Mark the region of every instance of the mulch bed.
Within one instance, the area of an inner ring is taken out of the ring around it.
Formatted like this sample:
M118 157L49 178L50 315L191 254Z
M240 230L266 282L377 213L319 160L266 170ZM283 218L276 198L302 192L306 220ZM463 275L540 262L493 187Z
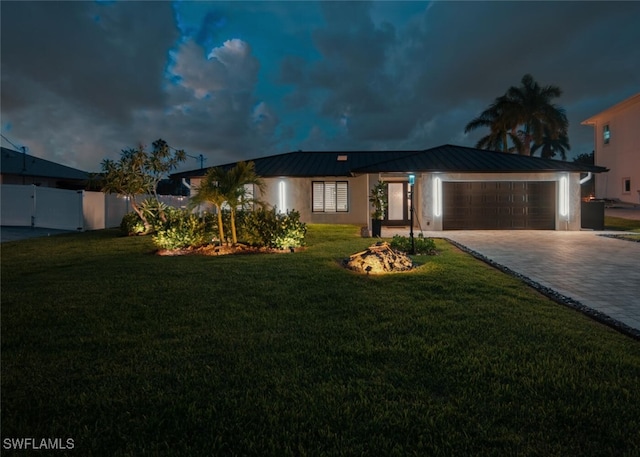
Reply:
M226 245L207 245L195 248L191 247L182 249L169 250L165 249L156 250L155 254L161 256L175 256L196 255L211 256L232 255L255 254L278 254L296 252L302 251L305 248L284 249L280 249L264 247L258 247L239 244L234 246Z

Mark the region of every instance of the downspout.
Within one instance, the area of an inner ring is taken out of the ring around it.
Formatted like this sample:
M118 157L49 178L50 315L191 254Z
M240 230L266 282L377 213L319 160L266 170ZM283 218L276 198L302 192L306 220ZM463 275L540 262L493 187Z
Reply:
M182 184L189 189L190 192L191 190L191 185L187 182L185 178L182 178L181 181Z
M592 179L592 172L588 172L586 177L582 178L579 182L581 185L587 182Z

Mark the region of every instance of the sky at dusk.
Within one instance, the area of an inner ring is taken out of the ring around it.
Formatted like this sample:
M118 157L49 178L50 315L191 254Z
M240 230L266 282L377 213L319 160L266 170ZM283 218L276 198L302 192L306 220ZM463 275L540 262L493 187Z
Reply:
M518 86L523 75L529 72L542 85L555 84L565 91L556 102L566 110L569 120L570 156L593 151L593 130L580 122L640 91L640 2L419 2L225 2L1 1L1 131L14 145L27 147L29 154L88 171L99 171L103 158L118 158L121 150L161 139L193 156L204 155L207 166L297 150L369 150L424 149L448 143L473 147L483 131L464 134L464 126L511 86ZM191 157L179 170L199 169L199 161ZM14 148L3 138L1 146Z

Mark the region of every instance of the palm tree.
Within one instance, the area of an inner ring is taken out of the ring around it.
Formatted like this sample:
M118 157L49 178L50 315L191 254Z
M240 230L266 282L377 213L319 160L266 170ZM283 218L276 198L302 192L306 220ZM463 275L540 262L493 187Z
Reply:
M239 162L233 168L226 170L217 166L209 170L201 183L196 189L197 194L192 197L192 203L197 204L205 202L212 203L216 208L219 232L221 243L225 240L223 224L222 211L225 204L229 206L231 215L232 244L237 244L236 217L237 208L246 205L249 201L245 185L254 184L263 192L265 188L265 184L255 171L255 166L253 162Z
M523 155L531 155L531 145L542 143L545 135L545 130L550 133L549 138L559 137L562 132L566 134L569 124L564 108L552 103L553 99L562 96L562 91L558 86L550 85L542 87L528 73L522 78L520 87L512 87L507 90L506 96L511 104L511 110L509 114L513 122L517 123L522 128L517 132L522 142L522 148L518 151Z
M532 156L540 149L542 158L554 158L558 152L563 161L566 161L566 151L571 149L570 148L566 132L559 132L554 135L551 134L548 129L545 129L545 133L541 142L534 144L530 151Z
M243 161L236 164L236 166L227 172L227 204L229 205L231 214L231 221L232 241L234 245L237 244L236 219L236 212L238 207L243 207L247 204L256 201L253 197L249 200L246 185L252 184L257 186L263 193L265 189L264 181L256 174L254 162L245 162Z
M568 128L568 122L564 109L552 103L552 99L560 96L562 92L559 87L551 85L542 87L535 81L531 75L527 74L521 79L521 86L509 88L503 96L497 97L491 105L477 117L467 124L465 128L465 133L480 127L490 127L490 133L479 140L476 147L488 149L501 150L505 152L517 152L523 155L532 155L532 145L543 144L546 130L548 139L559 139L564 135L565 148L569 148L568 139L566 135Z
M227 199L228 190L226 187L226 171L220 167L210 168L200 185L196 187L196 193L191 199L191 204L211 203L215 206L217 214L219 236L221 245L224 241L224 231L222 215L222 208Z

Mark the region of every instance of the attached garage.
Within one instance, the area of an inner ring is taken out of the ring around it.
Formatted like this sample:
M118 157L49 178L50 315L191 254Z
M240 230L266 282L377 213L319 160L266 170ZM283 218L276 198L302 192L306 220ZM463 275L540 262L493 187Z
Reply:
M550 181L485 181L481 182L442 182L443 206L443 230L508 230L519 229L554 230L556 210L556 182Z

